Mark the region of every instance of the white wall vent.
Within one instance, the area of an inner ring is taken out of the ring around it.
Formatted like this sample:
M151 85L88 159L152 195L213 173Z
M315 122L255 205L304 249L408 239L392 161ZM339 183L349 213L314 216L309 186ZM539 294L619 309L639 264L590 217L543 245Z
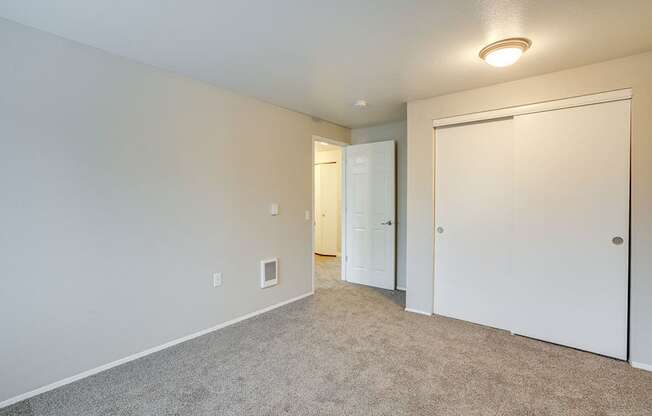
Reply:
M272 286L277 285L278 281L278 258L274 258L270 259L261 261L261 288L266 288Z

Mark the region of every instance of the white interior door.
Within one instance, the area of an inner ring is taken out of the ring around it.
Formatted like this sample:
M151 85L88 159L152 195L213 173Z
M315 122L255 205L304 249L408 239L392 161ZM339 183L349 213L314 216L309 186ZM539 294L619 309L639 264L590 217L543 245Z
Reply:
M513 265L518 290L514 332L549 341L622 359L627 358L629 199L629 162L630 104L627 100L531 114L515 117L515 223L516 241Z
M315 245L317 254L336 256L338 249L339 221L339 165L336 163L323 163L315 166L315 223L316 227L315 238Z
M512 228L512 205L513 171L512 166L513 138L513 119L504 119L436 129L435 222L435 313L446 316L510 330L513 310L509 307L511 282L510 265L513 239Z
M395 285L395 146L393 141L347 146L346 153L346 279L351 282L393 290Z

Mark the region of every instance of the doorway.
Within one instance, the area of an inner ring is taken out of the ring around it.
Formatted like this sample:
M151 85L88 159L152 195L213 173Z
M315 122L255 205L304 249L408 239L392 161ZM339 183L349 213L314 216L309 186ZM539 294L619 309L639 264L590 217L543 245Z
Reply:
M320 137L313 137L313 268L314 282L318 287L332 285L335 281L344 280L344 275L342 271L342 259L344 235L343 227L344 215L344 166L344 143Z
M341 151L339 147L318 142L315 146L314 181L315 197L315 210L314 214L315 224L315 254L324 256L337 257L341 256L341 174Z
M389 141L351 145L313 135L313 205L312 214L313 222L312 255L313 292L316 287L331 287L344 281L389 290L396 290L396 244L395 179L396 175L395 156L395 141Z

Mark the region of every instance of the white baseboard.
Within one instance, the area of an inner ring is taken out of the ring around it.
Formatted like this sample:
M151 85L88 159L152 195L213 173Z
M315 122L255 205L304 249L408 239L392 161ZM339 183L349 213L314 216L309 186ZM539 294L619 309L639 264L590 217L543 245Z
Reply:
M421 314L422 315L430 316L433 314L431 313L430 313L414 309L406 308L405 307L405 311L413 313Z
M218 330L280 307L307 297L313 295L313 291L296 297L270 306L197 332L168 342L163 344L120 359L63 379L47 385L0 402L0 409L54 389L74 382L120 365L165 349L184 342Z
M644 370L652 372L652 364L647 364L630 361L630 365L635 368Z
M400 286L396 286L396 288L397 290L406 291L406 287Z

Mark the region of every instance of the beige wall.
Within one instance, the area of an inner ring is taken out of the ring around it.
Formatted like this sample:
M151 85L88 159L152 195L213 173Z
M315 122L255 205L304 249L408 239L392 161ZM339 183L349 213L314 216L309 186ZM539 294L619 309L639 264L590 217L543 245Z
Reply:
M408 103L407 283L407 308L431 313L433 309L433 225L434 193L433 189L434 155L433 119L463 114L625 88L633 88L632 111L631 258L630 360L652 366L652 52L629 57L492 86Z
M305 211L311 209L312 134L349 142L350 130L208 85L143 65L0 19L0 196L0 402L11 397L311 291L311 221L305 220ZM262 290L259 286L259 260L275 256L280 260L279 286ZM223 271L224 286L212 288L212 272ZM269 216L269 203L280 203L280 216Z

